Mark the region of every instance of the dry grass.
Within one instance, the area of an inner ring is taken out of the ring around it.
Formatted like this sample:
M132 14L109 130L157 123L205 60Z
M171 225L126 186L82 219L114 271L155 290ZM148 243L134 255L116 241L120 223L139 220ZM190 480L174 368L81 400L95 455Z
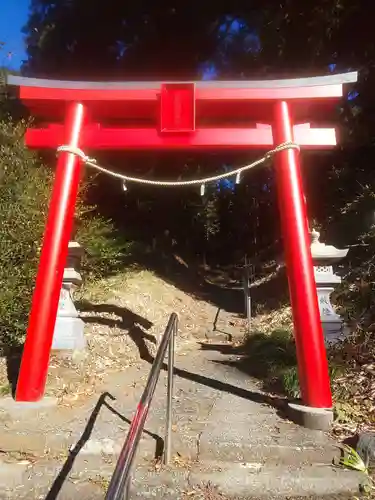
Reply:
M334 432L341 437L347 437L362 431L375 431L375 360L375 339L373 334L358 330L341 345L329 351L329 357L333 362L344 366L344 372L333 380L332 386L335 399L337 416L334 428Z
M328 356L332 366L339 366L340 370L332 380L332 387L335 404L336 418L332 431L337 438L344 439L359 432L375 430L375 337L373 332L357 327L356 331L342 343L328 349ZM270 313L257 316L254 320L252 326L252 330L268 334L279 329L292 330L292 315L290 307L285 307Z
M84 305L80 315L86 323L85 331L88 347L86 353L73 353L73 357L56 354L51 355L47 388L47 394L59 397L63 402L70 404L94 393L99 385L112 374L140 362L140 349L153 355L158 341L163 333L171 313L176 312L180 318L179 333L176 344L177 350L190 343L196 338L204 338L208 328L212 327L218 309L211 304L193 297L185 293L146 270L134 269L97 283L81 291L75 302L81 300ZM0 359L0 396L9 393L9 384L7 376L5 359ZM230 320L226 317L224 312L224 321Z
M105 302L118 305L126 308L153 323L148 332L156 337L162 334L170 314L175 311L180 317L180 338L188 338L192 336L200 336L207 328L207 323L212 324L214 320L217 308L210 304L189 295L163 280L147 270L137 270L132 272L114 277L104 283L99 283L95 288L88 291L85 298L91 301L98 302L104 298Z
M288 330L292 330L293 326L292 317L292 311L290 306L286 306L276 310L275 310L265 314L260 314L255 317L252 321L251 327L253 331L264 333L270 333L274 331L279 329Z
M219 492L217 488L213 485L211 483L207 483L193 488L190 490L183 493L183 500L229 500L228 497Z

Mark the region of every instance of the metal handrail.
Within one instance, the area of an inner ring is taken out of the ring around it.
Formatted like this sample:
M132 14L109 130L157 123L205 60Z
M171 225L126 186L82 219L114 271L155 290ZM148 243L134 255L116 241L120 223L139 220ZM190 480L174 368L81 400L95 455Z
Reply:
M164 464L169 464L171 454L172 414L173 383L175 338L178 328L178 316L172 312L162 338L153 363L150 372L145 388L137 408L136 413L132 420L127 437L122 449L106 494L105 500L125 500L129 499L131 479L131 470L135 456L155 390L160 374L168 346L168 369L166 423L164 450Z

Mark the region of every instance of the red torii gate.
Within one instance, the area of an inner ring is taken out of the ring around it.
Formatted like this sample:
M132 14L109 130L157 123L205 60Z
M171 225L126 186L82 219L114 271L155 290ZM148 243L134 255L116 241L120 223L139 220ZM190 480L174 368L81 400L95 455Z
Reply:
M32 148L57 148L64 145L89 151L104 149L116 150L192 150L272 148L284 142L293 141L302 147L313 148L336 146L335 128L311 128L310 122L326 118L328 112L343 95L343 84L357 82L357 72L344 74L310 78L268 81L136 82L75 82L37 79L9 76L8 84L19 87L19 97L33 114L47 124L39 128L28 128L26 135L26 145ZM293 148L277 153L276 166L279 206L283 234L296 341L302 402L310 408L332 408L332 402L326 355L317 299L298 153ZM37 401L43 397L48 370L49 359L63 273L72 226L81 171L80 159L72 153L62 152L58 160L55 180L45 232L16 393L16 401ZM115 120L122 125L109 125Z

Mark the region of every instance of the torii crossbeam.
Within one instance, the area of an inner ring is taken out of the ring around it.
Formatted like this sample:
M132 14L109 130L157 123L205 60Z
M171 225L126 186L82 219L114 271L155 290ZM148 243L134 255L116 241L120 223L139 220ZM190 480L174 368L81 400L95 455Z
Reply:
M30 148L57 148L62 145L79 147L87 153L97 150L162 150L269 149L287 141L294 141L304 148L323 148L336 146L335 128L313 128L310 123L325 122L343 94L343 85L357 81L357 72L310 78L267 81L127 82L76 82L36 79L10 76L7 84L19 87L19 97L38 120L39 127L27 129L25 141ZM291 148L276 155L276 173L279 205L294 322L302 400L310 408L331 408L332 403L327 361L316 293L298 153ZM45 233L16 393L16 401L36 401L43 398L61 285L73 220L80 175L80 161L74 154L60 153Z

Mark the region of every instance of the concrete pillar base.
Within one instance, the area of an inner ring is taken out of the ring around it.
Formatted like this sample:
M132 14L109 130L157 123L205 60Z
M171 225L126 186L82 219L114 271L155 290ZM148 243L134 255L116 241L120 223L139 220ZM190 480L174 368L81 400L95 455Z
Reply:
M316 408L305 406L299 403L288 403L288 412L291 419L296 423L304 427L315 430L327 431L330 430L334 418L333 409Z
M43 411L53 407L57 406L58 399L54 397L45 397L38 401L34 402L23 402L15 401L12 397L8 396L10 397L0 398L0 409L6 413L11 414L16 414L19 416L30 411L35 412Z

